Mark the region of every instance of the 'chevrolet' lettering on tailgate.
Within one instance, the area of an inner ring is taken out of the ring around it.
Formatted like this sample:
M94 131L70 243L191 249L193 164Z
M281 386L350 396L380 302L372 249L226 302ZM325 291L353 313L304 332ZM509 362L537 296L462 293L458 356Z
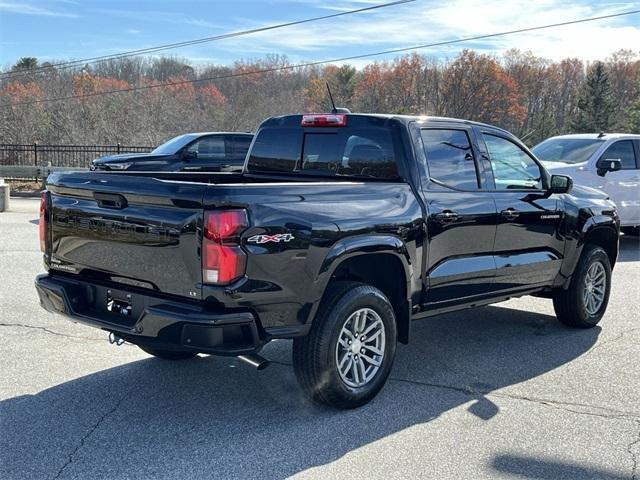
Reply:
M179 234L177 229L160 225L143 225L122 221L91 217L81 217L65 214L53 214L53 224L61 228L67 228L73 230L91 232L102 235L128 237L136 241L163 242L177 242Z

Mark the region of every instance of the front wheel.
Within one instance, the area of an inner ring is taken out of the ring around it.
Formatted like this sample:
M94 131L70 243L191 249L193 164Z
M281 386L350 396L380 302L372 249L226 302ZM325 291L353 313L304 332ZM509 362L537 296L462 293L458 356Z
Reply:
M305 337L295 338L293 345L293 363L296 376L304 391L316 402L342 409L356 408L369 402L383 387L392 367L396 345L396 322L393 308L384 294L374 287L360 283L340 281L330 285L309 334Z
M605 313L609 299L611 283L611 267L608 255L602 248L594 245L586 245L577 266L568 289L557 291L553 299L554 308L559 321L566 325L581 328L589 328L597 325Z

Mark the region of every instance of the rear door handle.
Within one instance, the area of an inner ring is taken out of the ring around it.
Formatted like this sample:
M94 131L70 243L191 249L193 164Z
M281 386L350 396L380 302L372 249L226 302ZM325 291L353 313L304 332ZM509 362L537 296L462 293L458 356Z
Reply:
M501 216L507 220L511 221L517 219L519 215L519 212L512 208L508 208L508 209L501 211Z
M456 221L459 217L457 212L447 210L440 213L439 213L435 215L435 219L441 223L450 223Z

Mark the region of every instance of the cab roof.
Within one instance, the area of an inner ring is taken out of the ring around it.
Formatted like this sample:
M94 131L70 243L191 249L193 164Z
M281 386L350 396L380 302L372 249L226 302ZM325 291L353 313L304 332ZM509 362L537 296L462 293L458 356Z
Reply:
M412 122L428 124L433 123L459 123L461 124L489 128L503 132L511 136L514 135L502 128L484 123L462 119L448 117L409 115L373 113L347 113L339 115L345 115L347 118L352 117L366 117L393 120L396 120L406 124ZM266 119L263 124L271 123L269 121L283 121L302 117L302 115L331 115L331 113L323 112L315 112L307 114L294 114L278 116L274 116Z
M623 138L640 139L640 134L618 133L583 133L579 134L571 134L554 136L549 138L556 139L560 138L573 139L590 139L599 140L618 139Z

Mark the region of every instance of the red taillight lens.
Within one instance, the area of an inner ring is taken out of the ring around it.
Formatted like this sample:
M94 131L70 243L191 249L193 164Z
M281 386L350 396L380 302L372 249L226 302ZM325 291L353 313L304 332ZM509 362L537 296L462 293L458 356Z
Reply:
M46 192L42 192L41 197L40 207L39 214L39 221L38 225L39 235L40 249L43 253L46 252L46 233L47 229L46 220L46 210L47 196Z
M307 114L302 116L301 126L306 127L339 127L346 126L346 122L347 118L345 114Z
M246 255L239 245L241 232L248 226L247 216L245 210L228 210L226 211L213 211L205 212L202 255L203 269L203 282L213 284L225 284L231 282L244 274L246 263Z

